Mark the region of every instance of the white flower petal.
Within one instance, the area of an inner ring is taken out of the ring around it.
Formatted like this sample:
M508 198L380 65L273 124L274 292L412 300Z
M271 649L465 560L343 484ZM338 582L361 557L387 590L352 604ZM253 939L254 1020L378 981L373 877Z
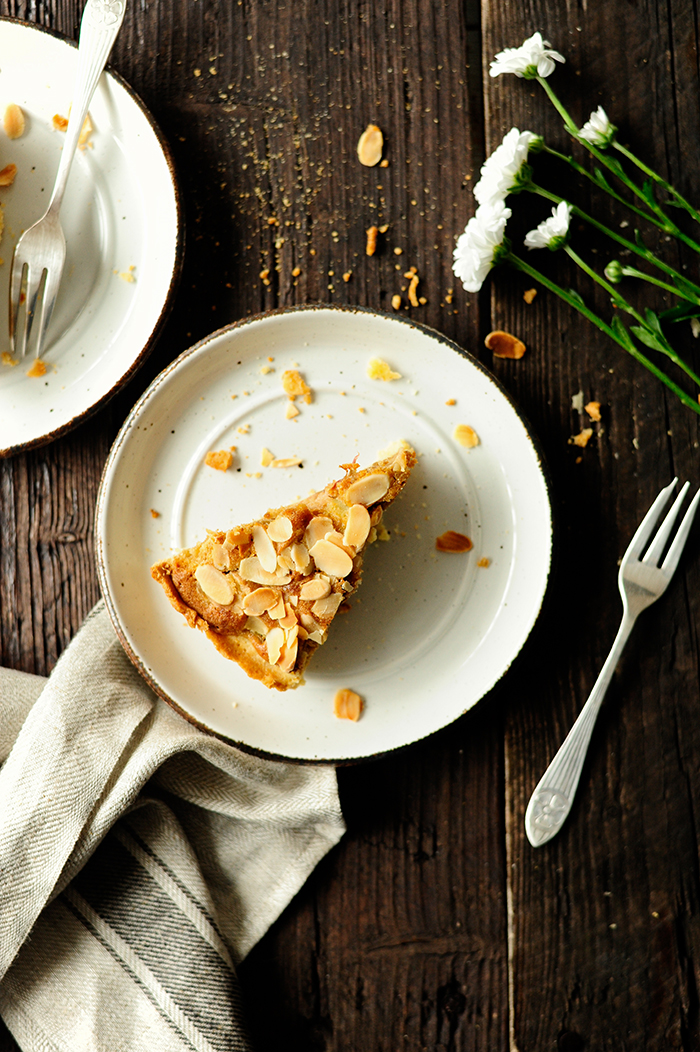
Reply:
M608 146L614 136L616 130L615 126L611 123L603 107L599 106L596 111L592 112L589 119L579 131L579 136L593 145L600 147L604 147Z
M552 216L541 223L526 235L524 241L525 246L529 249L550 248L553 242L559 242L567 236L569 229L572 206L565 201L561 201L552 211Z
M558 52L551 49L548 41L543 40L541 33L536 32L518 48L508 48L496 55L490 66L489 72L492 77L498 76L502 73L512 73L519 77L532 76L534 71L541 77L548 77L553 71L555 67L555 62L565 62L564 57Z
M468 223L463 234L458 238L454 252L453 272L462 282L465 289L470 292L478 292L492 267L497 249L502 245L506 224L512 213L501 200L491 205L481 205Z
M516 184L518 175L527 160L530 143L535 135L529 131L521 132L516 128L512 128L482 166L479 180L474 188L474 196L481 205L503 200Z

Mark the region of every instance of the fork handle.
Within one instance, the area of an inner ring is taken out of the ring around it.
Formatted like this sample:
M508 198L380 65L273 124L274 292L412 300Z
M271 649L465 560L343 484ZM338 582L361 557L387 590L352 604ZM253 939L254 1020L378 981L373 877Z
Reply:
M57 215L60 209L70 169L88 109L118 32L122 23L126 7L126 0L87 0L82 16L79 40L77 72L65 143L61 154L56 179L47 211Z
M571 809L594 726L600 707L622 652L637 618L625 611L613 645L587 700L573 726L534 791L527 807L525 818L526 833L533 847L542 846L556 835L564 823Z

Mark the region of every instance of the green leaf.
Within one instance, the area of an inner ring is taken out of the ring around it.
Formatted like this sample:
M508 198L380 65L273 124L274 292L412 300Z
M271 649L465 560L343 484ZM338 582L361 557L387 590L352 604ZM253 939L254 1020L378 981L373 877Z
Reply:
M662 322L675 323L688 320L695 317L700 317L700 306L696 306L691 304L680 304L675 307L660 313L659 317Z
M642 193L645 200L654 208L657 204L654 192L654 182L648 178L644 182L642 188Z
M646 346L652 349L665 353L666 349L654 333L640 326L632 326L630 331Z
M594 177L599 186L611 193L614 192L611 185L600 168L596 167L594 170Z
M646 250L646 245L645 245L641 234L639 230L635 228L634 235L634 239L637 246L641 248Z
M645 308L645 318L649 327L662 336L660 324L657 314L649 308Z
M567 291L567 295L577 304L581 306L586 306L585 302L579 293L572 289L570 287Z
M625 346L629 348L634 346L627 330L618 315L614 315L611 321L611 328Z

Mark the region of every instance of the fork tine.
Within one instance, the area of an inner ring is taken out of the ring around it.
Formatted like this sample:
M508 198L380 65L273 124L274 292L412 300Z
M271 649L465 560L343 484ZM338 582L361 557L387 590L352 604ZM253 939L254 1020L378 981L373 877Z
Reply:
M678 481L676 476L670 484L661 490L646 514L633 537L623 558L623 563L630 559L639 558L672 491Z
M682 487L672 506L660 526L651 544L642 561L647 564L657 566L673 527L689 487L687 480Z
M678 562L696 513L700 499L700 489L693 499L682 521L661 568L669 578L672 576L677 566Z
M9 324L11 349L12 354L21 358L25 356L26 352L28 301L27 295L28 279L28 264L23 263L21 267L15 266L14 258L11 272ZM21 298L24 289L24 299Z

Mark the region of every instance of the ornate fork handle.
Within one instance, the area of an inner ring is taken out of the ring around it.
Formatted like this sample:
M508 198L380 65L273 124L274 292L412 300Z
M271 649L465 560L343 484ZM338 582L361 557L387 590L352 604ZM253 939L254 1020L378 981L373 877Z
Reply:
M122 23L126 7L126 0L87 0L81 22L77 73L65 144L62 151L55 183L47 212L58 214L72 161L92 97Z
M636 620L636 615L625 612L614 643L588 698L572 728L536 787L526 810L525 825L527 836L533 846L540 846L556 835L569 814L578 784L595 722L602 702L622 652Z

